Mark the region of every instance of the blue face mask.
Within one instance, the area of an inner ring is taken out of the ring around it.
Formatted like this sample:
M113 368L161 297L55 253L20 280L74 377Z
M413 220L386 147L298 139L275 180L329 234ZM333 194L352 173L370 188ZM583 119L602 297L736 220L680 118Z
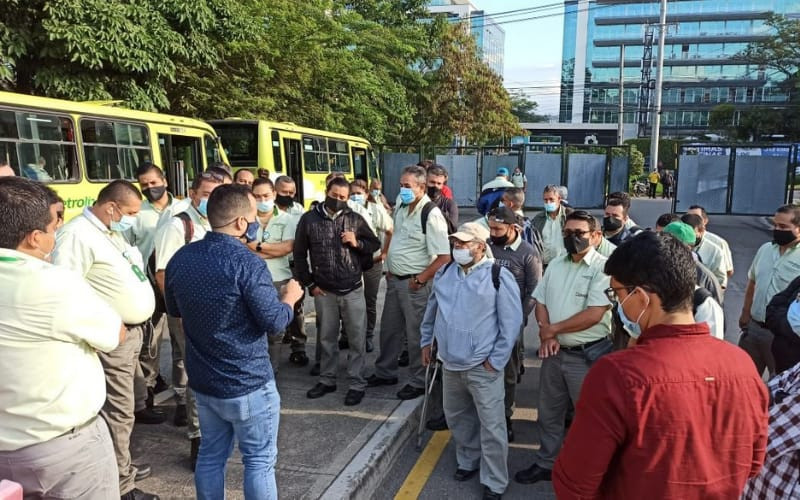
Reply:
M375 189L371 191L371 194L375 200L379 200L381 196L381 190L377 189Z
M257 202L257 208L258 212L265 213L272 212L274 208L274 205L275 201L273 200L268 200L266 201L261 201Z
M137 219L136 216L127 215L120 212L121 217L119 221L113 220L113 213L116 209L112 208L111 216L110 229L116 232L124 232L130 229L135 224Z
M199 202L197 209L197 210L203 217L207 217L207 208L208 198L202 198Z
M623 301L617 304L617 311L624 328L632 338L636 339L640 337L642 332L639 322L646 309L643 309L636 321L631 321L626 315L622 306L632 294L632 291ZM649 304L649 296L648 298L648 306Z
M260 226L258 220L248 223L247 229L244 235L245 238L248 243L257 240L257 233Z
M354 202L355 203L363 205L366 201L366 196L363 194L354 194L350 196L350 200Z
M403 204L409 204L413 202L416 198L415 194L411 188L401 187L400 192L400 197Z
M546 212L551 213L557 210L558 206L556 203L549 202L551 203L546 202L545 204L544 202L544 208Z

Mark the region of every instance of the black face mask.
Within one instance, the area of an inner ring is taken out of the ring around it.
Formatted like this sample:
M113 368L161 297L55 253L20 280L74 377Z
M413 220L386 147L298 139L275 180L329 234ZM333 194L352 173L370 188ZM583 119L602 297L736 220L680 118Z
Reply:
M149 202L152 203L156 201L161 199L164 195L166 191L166 186L156 186L143 189L142 192Z
M280 207L288 207L292 206L294 201L292 196L276 195L275 199L275 203Z
M428 186L427 189L427 193L428 197L432 199L432 200L437 198L440 194L442 190L435 186Z
M797 238L792 231L788 230L782 230L775 229L773 232L773 241L780 246L784 246L789 244L796 240Z
M607 232L611 232L619 230L623 225L622 221L613 217L607 216L603 218L603 230Z
M341 211L347 207L347 202L333 198L327 195L324 204L326 208L330 211L335 213Z
M563 237L563 242L567 252L571 255L579 254L586 250L590 245L589 239L583 238L576 235L572 235Z
M493 244L499 246L505 246L509 239L509 235L504 235L502 236L490 236L490 238Z

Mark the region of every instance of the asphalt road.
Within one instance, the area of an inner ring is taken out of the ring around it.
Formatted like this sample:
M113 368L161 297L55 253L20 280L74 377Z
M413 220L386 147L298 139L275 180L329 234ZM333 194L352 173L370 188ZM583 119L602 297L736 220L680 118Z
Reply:
M711 216L709 230L725 238L732 248L735 270L726 293L724 307L727 327L725 337L729 342L737 342L739 335L737 324L742 305L748 267L759 246L770 239L770 227L764 217L720 216ZM522 384L518 389L518 406L514 416L515 442L509 445L509 472L512 479L514 472L529 466L538 443L536 422L536 404L539 362L535 357L538 341L536 327L532 325L525 330L526 360L526 371ZM451 475L456 471L455 452L452 439L445 448L429 478L421 478L425 485L419 495L420 499L434 499L457 498L461 500L481 498L482 490L477 477L465 483L454 482ZM378 498L394 498L399 491L420 456L412 438L399 456L393 469L386 477ZM669 212L671 207L668 201L643 199L636 199L632 203L631 216L640 227L653 227L659 215ZM520 485L512 481L503 498L510 499L555 499L550 482L533 485ZM477 217L476 213L465 210L461 218L461 223ZM432 433L426 432L426 441Z

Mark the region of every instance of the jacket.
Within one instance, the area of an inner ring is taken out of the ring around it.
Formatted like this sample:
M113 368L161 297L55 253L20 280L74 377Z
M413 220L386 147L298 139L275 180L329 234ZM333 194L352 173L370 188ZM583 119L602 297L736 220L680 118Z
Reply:
M543 233L544 228L548 215L544 210L535 215L532 219L532 225L538 230L540 234ZM564 206L563 201L559 209L558 219L562 228L565 224L567 215L573 211L571 208Z
M296 231L293 250L296 278L306 287L310 289L315 286L338 295L344 295L361 287L362 261L371 260L374 252L380 248L380 242L363 217L348 208L343 209L334 219L328 215L323 204L319 204L301 217ZM355 232L358 243L358 249L342 243L341 234L346 231Z
M772 351L775 356L776 372L781 372L800 362L800 337L794 332L787 319L787 313L790 305L795 300L800 289L800 276L791 282L787 288L773 297L767 306L766 313L766 326L773 334Z

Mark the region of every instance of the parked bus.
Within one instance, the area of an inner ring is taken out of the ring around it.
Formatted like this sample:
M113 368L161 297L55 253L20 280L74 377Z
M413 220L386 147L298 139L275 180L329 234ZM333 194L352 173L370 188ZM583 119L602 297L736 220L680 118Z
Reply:
M368 182L378 177L376 165L370 143L364 138L297 126L291 123L272 122L263 120L225 119L209 121L219 135L224 149L232 167L252 169L255 175L257 169L266 169L273 180L280 175L286 175L294 179L297 187L297 199L308 207L312 201L325 199L325 177L331 172L342 172L348 180L362 179Z
M104 104L77 102L4 92L0 92L0 157L9 163L17 175L44 182L52 187L64 199L66 220L79 214L85 206L91 206L100 190L112 180L125 179L135 182L135 171L141 163L148 161L164 168L171 193L179 197L185 196L195 174L204 170L207 165L226 160L214 130L206 122L175 116L131 110Z

